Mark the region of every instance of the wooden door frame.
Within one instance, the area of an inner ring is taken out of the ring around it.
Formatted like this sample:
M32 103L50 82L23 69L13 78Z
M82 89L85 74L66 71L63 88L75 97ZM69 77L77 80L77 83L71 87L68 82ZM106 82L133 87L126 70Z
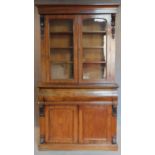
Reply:
M114 61L115 55L115 48L113 48L111 47L115 45L115 40L114 38L112 42L111 25L111 18L110 14L102 14L98 15L78 15L78 24L79 22L78 28L79 26L78 31L79 37L78 41L79 57L79 83L108 83L114 81L114 73L115 67L114 68L115 59ZM82 76L83 74L83 59L82 61L83 56L82 39L82 23L83 19L87 19L88 18L106 18L107 20L107 32L106 54L106 79L96 80L83 80Z
M78 43L77 36L77 16L73 15L46 15L45 18L45 46L46 60L47 74L46 72L47 78L47 82L55 84L74 84L78 82L78 68L77 51L77 41ZM73 61L73 69L74 67L73 74L73 79L64 80L66 79L64 79L52 80L50 76L51 75L50 64L50 55L49 48L50 45L49 41L50 43L49 34L49 20L51 19L72 19L73 21L73 58L74 56Z

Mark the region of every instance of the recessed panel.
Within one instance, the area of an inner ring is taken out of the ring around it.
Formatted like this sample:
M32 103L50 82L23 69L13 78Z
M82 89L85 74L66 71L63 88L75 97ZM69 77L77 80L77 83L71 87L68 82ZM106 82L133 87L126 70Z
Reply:
M79 118L80 126L79 131L80 129L80 143L91 144L98 144L107 143L111 143L111 119L112 115L111 110L111 106L109 105L81 105L80 108L80 113Z
M46 132L47 130L46 137L46 141L50 143L75 143L77 140L77 110L76 106L71 106L63 105L65 106L60 105L56 106L52 105L54 106L48 106L47 112L46 115L46 121L47 125Z

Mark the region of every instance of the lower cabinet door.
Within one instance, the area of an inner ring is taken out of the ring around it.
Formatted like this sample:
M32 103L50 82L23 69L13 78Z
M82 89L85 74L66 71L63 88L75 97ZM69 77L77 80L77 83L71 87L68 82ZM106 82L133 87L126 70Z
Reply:
M46 143L77 143L77 139L78 133L77 128L78 130L77 124L78 126L77 119L77 106L58 105L57 105L51 105L45 107L45 131L46 129L45 135L45 139Z
M106 144L112 143L112 130L113 126L112 119L112 106L110 105L81 105L79 108L79 143L84 144L103 144L108 143Z

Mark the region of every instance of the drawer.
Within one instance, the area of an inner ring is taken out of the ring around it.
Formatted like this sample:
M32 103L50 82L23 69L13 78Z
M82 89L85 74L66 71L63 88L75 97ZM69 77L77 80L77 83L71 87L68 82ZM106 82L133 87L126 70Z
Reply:
M39 100L46 101L102 101L106 100L108 101L112 101L112 99L117 99L117 92L116 90L96 89L40 89L39 92L38 97L39 95Z

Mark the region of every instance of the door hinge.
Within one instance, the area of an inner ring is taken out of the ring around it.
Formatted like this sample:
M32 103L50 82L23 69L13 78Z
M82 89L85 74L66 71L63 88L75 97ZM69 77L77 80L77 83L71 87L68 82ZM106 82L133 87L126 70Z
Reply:
M117 141L116 136L113 136L112 139L112 144L117 144Z
M40 144L44 144L45 142L45 136L40 136Z
M117 115L117 106L118 105L114 104L112 106L112 116L116 117Z
M45 105L44 104L40 104L39 107L39 115L40 117L44 117L45 115Z

